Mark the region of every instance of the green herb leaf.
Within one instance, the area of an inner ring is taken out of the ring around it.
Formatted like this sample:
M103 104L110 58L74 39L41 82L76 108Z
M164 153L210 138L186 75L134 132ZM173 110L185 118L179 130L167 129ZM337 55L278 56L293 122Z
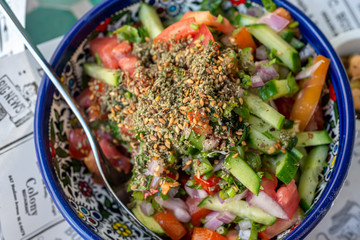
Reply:
M113 32L113 34L116 34L119 40L122 41L126 41L138 43L142 42L145 40L141 37L140 37L138 29L134 27L128 25L124 25ZM144 34L143 31L142 34Z

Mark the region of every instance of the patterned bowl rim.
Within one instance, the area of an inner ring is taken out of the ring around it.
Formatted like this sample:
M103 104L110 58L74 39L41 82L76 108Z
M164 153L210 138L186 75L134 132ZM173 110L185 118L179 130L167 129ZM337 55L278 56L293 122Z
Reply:
M330 75L334 88L337 99L340 123L339 144L337 159L331 179L327 184L325 189L321 197L316 205L299 226L294 229L285 239L302 239L316 226L325 215L331 206L337 195L346 177L350 164L354 140L355 126L355 117L354 106L350 86L343 66L338 56L328 40L312 21L293 5L287 1L273 0L279 7L283 7L288 10L291 14L300 24L300 30L307 41L313 45L317 52L329 58L332 63L330 67ZM59 184L52 161L50 152L48 129L49 123L48 118L53 95L55 91L54 87L45 75L39 88L35 112L34 129L35 147L41 173L47 188L58 209L69 223L80 235L86 239L101 239L98 235L85 224L76 214L71 207ZM58 74L62 73L66 63L76 49L81 43L90 33L94 29L107 17L122 9L139 1L135 0L123 1L104 0L93 8L78 21L65 36L57 48L50 62ZM254 2L261 4L261 0L251 0Z

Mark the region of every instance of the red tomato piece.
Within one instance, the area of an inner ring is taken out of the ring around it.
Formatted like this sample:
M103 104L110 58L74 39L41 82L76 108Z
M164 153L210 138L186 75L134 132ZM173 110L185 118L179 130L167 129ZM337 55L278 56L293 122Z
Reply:
M138 59L136 56L129 54L124 56L120 58L119 57L118 64L119 66L123 72L128 73L130 77L133 77L136 67L136 62L137 64Z
M210 26L214 28L216 30L222 32L226 34L230 34L235 30L235 26L231 25L227 18L223 18L223 22L218 22L218 18L210 13L209 11L190 11L186 13L185 13L183 17L181 18L180 22L182 22L189 19L195 19L196 24L200 26L200 25L205 24L206 26Z
M276 196L276 200L283 209L287 214L290 220L292 218L295 212L299 205L300 199L295 182L295 180L293 180L287 185L282 185L277 191Z
M193 111L189 111L187 114L187 116L190 122L190 125L192 129L196 134L200 135L204 135L211 134L212 132L212 128L209 124L210 120L210 118L206 113L198 111L194 112ZM201 122L201 125L198 123Z
M84 163L90 172L96 176L101 178L101 175L99 169L98 170L94 155L92 151L91 150L88 156L84 158Z
M196 19L192 18L185 19L187 20L177 22L171 25L162 31L154 40L155 44L160 41L168 41L174 38L175 41L179 40L188 36L189 35L194 36L198 31L198 29L194 30L196 29L191 28L191 24L196 24L195 20Z
M210 179L205 180L201 177L199 178L195 176L194 178L196 183L202 186L202 187L208 194L213 195L219 191L220 189L217 183L220 181L220 178L214 175L209 178Z
M97 31L104 32L107 28L107 27L111 20L111 18L107 18L106 20L97 27L96 28Z
M203 40L201 41L204 46L208 45L210 40L212 40L214 43L214 39L212 34L206 25L202 24L204 25L201 25L198 32L193 36L194 41L200 38L203 38Z
M212 210L201 208L198 207L198 206L202 200L203 199L199 199L188 197L185 202L188 208L189 213L191 216L191 221L194 226L200 226L201 222L201 219L205 218L211 211Z
M214 231L209 229L196 227L195 229L194 227L193 237L192 235L192 240L205 240L203 239L210 240L227 240L227 238Z
M110 160L111 164L117 168L119 170L121 170L127 173L131 170L131 166L130 159L123 154L117 149L115 145L114 145L108 140L104 138L102 139L101 139L99 143L101 148L104 153L105 156Z
M305 131L313 131L320 130L324 129L324 120L323 113L321 105L321 98L315 110L313 115L305 129Z
M229 240L237 240L238 238L239 233L235 230L231 230L226 234L226 238Z
M104 120L108 117L104 114L102 114L100 106L97 104L93 104L88 108L87 108L86 112L88 116L89 122L93 122L97 120Z
M70 157L80 160L87 156L89 153L91 149L87 138L83 130L83 129L78 128L80 129L71 129L69 133L68 139L69 143L69 151Z
M296 212L295 213L292 218L292 219L287 220L281 219L277 219L277 220L272 226L268 226L264 231L258 233L258 237L262 239L266 239L267 240L271 239L279 234L293 226L293 225L297 223L300 213L300 208L297 208Z
M81 108L87 108L91 106L93 102L94 101L90 100L90 97L92 93L89 88L86 88L85 90L80 93L81 94L77 96L76 99L77 102Z
M132 49L132 45L127 41L123 41L112 49L112 56L116 59L118 60L125 55L131 53Z
M279 113L280 113L286 117L288 120L290 117L290 116L293 104L295 103L295 100L291 98L286 97L282 97L275 100L275 105L277 106Z
M272 179L269 179L264 176L262 177L261 182L261 186L262 186L264 190L263 191L267 194L274 199L276 199L276 193L275 191L277 187L278 181L275 175L271 174Z
M117 60L112 56L112 52L113 48L117 46L119 44L116 36L110 37L111 36L107 36L103 38L96 38L90 42L90 50L92 55L95 56L95 54L97 54L103 65L105 67L112 69L117 69L119 66Z
M161 211L163 212L159 212L154 215L154 219L156 220L167 235L173 240L180 240L186 233L187 232L185 228L176 218L172 212L168 211Z

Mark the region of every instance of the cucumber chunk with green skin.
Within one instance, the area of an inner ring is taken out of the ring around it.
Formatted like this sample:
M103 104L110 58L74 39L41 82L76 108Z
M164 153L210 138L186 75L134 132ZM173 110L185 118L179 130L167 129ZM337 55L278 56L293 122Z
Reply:
M258 20L258 18L245 14L238 14L235 18L235 22L234 24L238 26L246 26L252 24L256 24Z
M272 29L268 25L262 24L253 24L246 27L252 35L269 49L276 49L278 58L291 70L294 72L298 72L301 67L301 62L299 54L296 49L295 49L288 43L283 39Z
M210 162L206 159L202 159L199 165L197 162L198 161L193 161L193 163L192 165L195 173L200 172L200 175L204 175L204 174L208 173L213 170L213 168Z
M302 132L296 134L298 140L296 147L302 147L315 146L329 144L333 142L333 141L326 130L320 130L322 131L318 131Z
M265 122L259 118L252 115L249 116L248 122L250 123L251 127L256 129L257 131L262 132L266 132L270 131L273 127Z
M259 150L264 153L271 155L278 154L279 152L279 150L273 151L270 149L278 143L274 140L269 138L262 133L253 128L250 128L249 131L249 146L258 150Z
M199 205L199 207L209 209L215 211L228 211L237 216L242 218L246 218L251 220L255 222L270 226L274 224L277 219L276 217L272 216L260 209L256 207L251 206L245 201L241 200L237 200L221 203L220 202L217 196L213 197L208 197L203 200Z
M145 27L149 34L151 39L153 39L161 33L164 29L163 25L156 11L152 6L142 2L141 4L140 2L139 18L142 23Z
M140 204L139 200L136 204L136 205L132 210L133 213L140 222L141 222L148 228L153 232L157 233L158 234L165 234L165 233L161 227L156 221L153 217L144 215L140 208Z
M192 146L201 151L202 151L203 147L203 143L204 143L206 137L204 135L200 135L198 136L193 130L190 134L188 139L192 145Z
M276 177L281 181L287 185L293 180L295 176L299 167L299 164L296 158L295 154L294 154L290 152L286 152L288 153L278 155L278 159L276 165Z
M109 85L116 86L118 86L119 82L119 79L121 75L121 71L119 70L112 69L106 68L95 63L84 63L83 67L86 74L93 78L98 79Z
M240 157L238 153L232 152L226 157L225 162L225 166L235 178L236 178L247 188L253 193L257 195L258 195L260 187L260 184L261 180L254 170L250 167L248 163Z
M251 113L258 117L272 126L279 131L282 127L285 119L285 116L281 114L268 104L263 101L260 97L255 95L256 94L248 93L249 94L243 97L248 106L250 113Z
M299 166L301 171L305 170L304 169L304 166L306 158L307 158L308 154L305 148L303 147L296 147L297 151L298 151L304 156L300 159L299 160Z
M260 96L264 101L269 100L271 100L286 96L291 96L297 92L299 91L299 87L296 82L294 77L289 77L288 79L282 80L273 80L269 81L263 86L257 89Z
M300 177L298 190L300 198L300 205L303 209L305 211L309 210L312 203L314 199L317 186L319 182L319 176L323 170L325 161L328 157L329 147L328 145L321 145L323 146L318 146L312 149L306 159L301 177Z

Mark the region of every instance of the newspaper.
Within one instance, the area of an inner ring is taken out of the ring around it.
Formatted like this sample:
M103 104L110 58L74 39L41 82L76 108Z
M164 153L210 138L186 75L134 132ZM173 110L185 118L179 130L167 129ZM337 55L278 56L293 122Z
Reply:
M36 98L36 92L40 82L42 72L38 65L24 48L22 44L18 44L20 38L11 36L16 36L0 12L0 56L8 56L0 60L0 125L2 132L0 136L0 240L25 239L39 240L44 239L54 240L81 239L74 229L65 221L57 209L47 191L42 180L36 158L33 137L33 126L34 106ZM344 186L330 211L321 222L306 239L312 240L349 239L360 239L360 193L357 186L359 181L360 163L360 125L357 121L357 135L351 168ZM289 0L307 14L319 27L325 34L330 39L342 32L360 27L360 0ZM25 0L8 0L14 11L18 5L19 19L24 22L24 12ZM60 40L57 39L46 44L40 48L48 60Z
M9 18L3 14L2 10L0 10L0 57L8 56L14 54L22 52L25 48L20 36ZM6 1L12 9L15 14L23 26L25 24L26 0L6 0Z

